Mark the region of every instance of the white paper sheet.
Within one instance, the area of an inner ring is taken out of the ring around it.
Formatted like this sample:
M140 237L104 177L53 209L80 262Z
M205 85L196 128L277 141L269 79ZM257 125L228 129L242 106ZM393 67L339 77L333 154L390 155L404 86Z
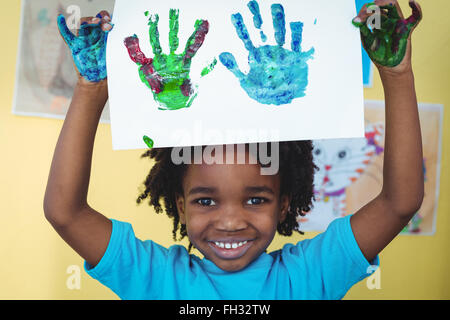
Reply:
M364 137L364 115L360 33L351 23L356 10L354 1L302 0L258 1L263 21L262 29L268 40L263 44L259 31L253 24L253 16L247 6L249 1L235 0L224 1L194 0L188 1L116 0L113 19L115 26L109 36L107 52L109 96L113 144L114 150L147 148L142 139L144 135L154 139L155 147L226 144L255 142ZM282 3L286 17L286 40L285 49L291 50L291 35L290 22L300 21L304 23L302 50L307 51L313 47L315 51L312 60L307 61L309 70L306 96L294 99L291 103L278 106L263 104L251 98L241 86L238 79L219 61L213 71L205 77L199 77L203 68L224 52L230 52L235 56L239 68L245 73L249 72L248 54L231 21L232 14L241 13L254 46L276 45L271 10L273 3ZM143 13L159 14L159 29L161 46L164 53L169 53L169 12L170 8L179 9L179 53L183 52L186 42L194 30L194 24L197 19L207 19L211 26L203 44L192 61L190 77L198 87L198 95L190 107L178 110L159 110L151 90L140 79L137 66L130 58L124 43L125 38L136 34L140 41L140 47L149 59L154 57L149 40L148 16Z

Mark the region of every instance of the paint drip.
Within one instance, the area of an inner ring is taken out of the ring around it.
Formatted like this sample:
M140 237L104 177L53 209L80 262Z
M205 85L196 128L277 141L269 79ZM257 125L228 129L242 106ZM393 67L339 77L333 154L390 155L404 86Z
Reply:
M154 141L150 138L148 136L144 136L143 139L143 140L150 149L152 149L154 145Z

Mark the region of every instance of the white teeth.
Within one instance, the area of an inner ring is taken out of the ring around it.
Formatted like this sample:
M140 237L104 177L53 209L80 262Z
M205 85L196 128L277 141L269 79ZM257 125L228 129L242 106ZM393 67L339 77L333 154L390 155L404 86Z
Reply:
M230 243L227 242L227 243L215 241L215 245L221 248L230 249L235 249L244 245L249 241L238 242Z

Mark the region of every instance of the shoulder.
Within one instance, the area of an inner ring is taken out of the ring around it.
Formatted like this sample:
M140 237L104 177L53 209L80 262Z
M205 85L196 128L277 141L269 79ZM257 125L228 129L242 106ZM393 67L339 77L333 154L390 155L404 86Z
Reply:
M325 243L330 245L335 241L342 241L353 235L351 228L350 221L350 216L347 216L336 219L330 223L325 231L319 234L314 237L309 239L305 239L300 241L295 244L291 243L287 243L279 250L271 253L271 255L282 255L291 254L298 255L303 253L306 251L321 249L327 249L327 247L322 247Z

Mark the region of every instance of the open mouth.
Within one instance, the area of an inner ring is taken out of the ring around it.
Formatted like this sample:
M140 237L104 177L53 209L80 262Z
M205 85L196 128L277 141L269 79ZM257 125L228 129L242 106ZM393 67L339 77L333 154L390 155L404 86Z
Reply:
M208 244L212 249L217 256L222 259L236 259L242 257L246 252L253 244L253 240L247 240L243 241L235 241L231 242L219 241L208 241Z

